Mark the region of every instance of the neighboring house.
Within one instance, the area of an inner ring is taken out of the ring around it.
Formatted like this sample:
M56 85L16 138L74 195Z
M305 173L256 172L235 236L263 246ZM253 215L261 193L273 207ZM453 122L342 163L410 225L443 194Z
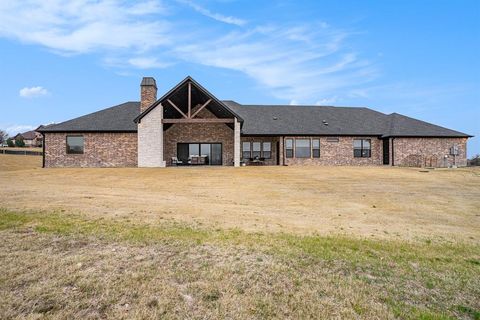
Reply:
M19 133L12 138L12 140L15 144L15 140L22 138L25 144L25 147L38 147L42 145L42 134L39 132L35 131L31 130L33 131L28 131L23 133Z
M231 165L252 164L281 165L369 165L422 166L441 167L455 165L466 166L466 143L470 135L397 114L386 114L365 108L321 106L261 105L242 105L233 101L219 100L189 76L157 100L157 83L149 76L141 81L141 102L128 102L68 121L37 129L44 135L44 167L162 167L181 164Z

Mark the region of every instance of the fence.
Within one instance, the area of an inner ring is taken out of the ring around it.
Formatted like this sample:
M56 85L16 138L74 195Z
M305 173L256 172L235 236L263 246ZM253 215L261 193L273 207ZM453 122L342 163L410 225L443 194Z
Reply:
M39 151L23 150L16 150L0 149L0 154L4 154L21 155L28 155L39 156L43 155L43 152Z

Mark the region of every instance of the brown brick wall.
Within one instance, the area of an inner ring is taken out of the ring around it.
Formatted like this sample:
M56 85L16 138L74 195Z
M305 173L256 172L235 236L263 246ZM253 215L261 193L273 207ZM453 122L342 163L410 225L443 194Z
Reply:
M84 154L66 154L66 133L45 133L45 167L133 167L137 166L137 133L84 133Z
M219 123L191 123L189 124L174 124L164 132L164 159L166 162L167 166L171 166L171 158L177 156L177 143L222 143L222 165L227 166L233 165L234 153L234 131L227 124ZM205 108L201 110L194 118L216 118L212 113ZM192 107L192 114L197 110L199 106Z
M286 140L290 138L306 139L320 139L320 158L285 158L285 165L350 165L354 166L369 165L383 165L382 145L382 141L376 137L370 137L366 136L358 137L313 137L284 137L284 145ZM355 158L353 150L353 139L371 139L371 158ZM338 138L338 142L330 142L326 140L329 138Z
M269 159L265 159L265 164L268 165L276 165L277 163L277 142L279 141L279 137L241 137L241 156L243 153L243 142L271 142L271 158ZM248 161L246 161L247 166L248 165Z
M459 151L459 156L456 157L456 166L466 166L467 162L466 149L467 138L394 138L393 142L394 148L394 166L406 166L421 167L425 166L430 167L443 167L453 165L454 157L450 155L450 149L455 143L458 147ZM448 157L445 159L445 154Z
M140 108L140 112L143 112L155 102L156 102L157 93L157 89L155 86L149 85L147 86L141 86L141 95Z

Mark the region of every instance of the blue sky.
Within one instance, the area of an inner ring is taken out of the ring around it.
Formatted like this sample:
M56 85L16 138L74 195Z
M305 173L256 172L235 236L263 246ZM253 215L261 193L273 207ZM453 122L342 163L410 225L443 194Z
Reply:
M210 0L147 1L87 0L65 1L47 0L0 1L0 127L12 134L46 123L62 121L127 101L139 101L139 84L142 76L155 76L160 95L189 74L221 99L231 99L243 103L282 104L317 104L347 106L367 106L385 113L397 112L474 135L468 146L470 156L480 151L480 1L403 1L256 1Z

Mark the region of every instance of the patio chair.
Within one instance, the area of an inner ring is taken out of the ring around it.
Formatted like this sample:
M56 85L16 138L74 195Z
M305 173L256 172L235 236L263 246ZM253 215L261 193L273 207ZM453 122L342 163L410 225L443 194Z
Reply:
M182 165L183 163L184 162L180 160L176 157L172 157L171 160L172 165Z

